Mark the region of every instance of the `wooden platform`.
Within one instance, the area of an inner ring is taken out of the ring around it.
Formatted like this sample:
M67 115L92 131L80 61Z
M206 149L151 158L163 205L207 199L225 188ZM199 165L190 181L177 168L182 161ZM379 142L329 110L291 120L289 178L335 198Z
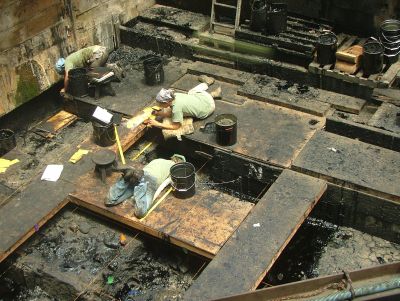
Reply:
M400 153L323 131L318 131L314 136L307 144L292 165L292 169L304 173L328 180L330 182L398 202L400 202Z
M398 62L390 66L384 65L383 69L381 73L373 74L365 78L362 70L358 70L356 74L351 74L345 73L336 69L334 64L330 64L322 66L317 63L315 58L314 61L310 64L308 69L310 73L318 74L352 83L353 83L369 87L370 88L388 88L392 83L395 79L397 74L400 69L400 63ZM365 38L361 39L355 36L351 36L344 34L338 34L338 51L342 51L354 45L363 45L366 40Z
M285 170L262 198L249 215L223 247L214 259L206 268L195 282L188 290L184 296L184 300L212 300L226 296L242 293L255 289L272 266L317 202L328 187L325 181L317 179L288 170Z
M253 203L243 202L236 198L220 192L206 188L196 187L196 195L189 199L178 199L171 194L144 219L139 221L134 215L132 202L127 201L120 205L113 207L106 207L104 203L110 186L120 177L115 174L107 178L107 184L102 183L93 171L89 173L81 177L75 191L70 196L72 202L112 219L139 230L177 245L204 256L211 258L215 255L253 208Z
M216 100L216 110L213 115L204 120L194 122L195 132L191 135L185 136L187 139L197 141L214 147L227 149L244 156L251 157L256 160L281 167L290 167L293 161L310 138L312 137L316 130L323 127L325 122L323 118L318 117L284 108L252 100L247 100L244 104L240 106ZM235 145L228 147L221 147L216 142L215 134L206 134L200 131L200 127L206 123L214 121L216 115L224 113L235 114L238 119L238 139ZM310 124L311 120L315 120L318 124L312 125Z

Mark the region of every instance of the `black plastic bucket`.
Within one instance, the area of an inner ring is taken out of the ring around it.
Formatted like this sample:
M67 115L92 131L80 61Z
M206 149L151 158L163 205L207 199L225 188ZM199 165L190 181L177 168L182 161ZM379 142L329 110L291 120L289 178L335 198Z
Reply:
M0 129L0 157L7 153L14 148L15 148L16 144L16 142L15 135L13 131L9 129Z
M93 135L95 143L100 146L105 147L113 145L116 141L115 132L113 123L106 125L101 124L95 121L92 121L93 131Z
M320 65L324 65L331 64L335 62L335 56L337 48L337 38L335 34L331 33L325 33L320 35L317 39L316 43L317 55L317 61Z
M86 73L86 69L84 68L74 68L76 69L71 69L68 73L68 78L69 78L67 91L70 95L78 97L82 97L88 95L89 88L88 87L88 79Z
M151 85L156 85L160 84L164 82L164 77L163 62L161 57L155 56L151 56L143 61L144 69L145 80L146 84Z
M256 31L265 32L266 26L266 19L267 9L265 0L255 0L252 5L251 12L251 18L250 29L254 31Z
M218 115L215 119L216 131L216 140L219 145L225 146L229 146L234 145L237 141L237 118L235 115L231 114L220 114L222 115Z
M380 43L376 41L370 41L372 42L367 42L363 47L363 63L364 75L369 75L378 73L382 71L383 66L384 52L384 48L381 43Z
M195 167L191 163L187 162L181 162L183 163L178 163L174 165L170 168L170 174L172 182L172 185L174 189L174 195L178 198L187 198L192 197L195 193Z
M267 12L267 23L266 28L268 33L273 34L277 34L286 31L287 27L287 4L283 3L272 3L269 10Z

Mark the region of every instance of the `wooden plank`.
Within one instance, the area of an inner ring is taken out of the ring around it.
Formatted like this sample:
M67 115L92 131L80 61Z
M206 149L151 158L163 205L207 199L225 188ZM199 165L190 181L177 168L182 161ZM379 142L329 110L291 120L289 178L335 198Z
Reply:
M311 115L252 100L247 100L243 105L239 106L216 100L216 112L206 119L197 121L194 124L195 132L191 135L187 135L186 138L210 145L217 148L223 148L241 155L254 158L255 160L281 167L290 167L293 160L317 129L324 127L324 119ZM222 147L217 144L215 135L203 133L199 128L209 122L214 121L215 116L223 113L230 113L235 115L238 120L238 127L237 142L234 146ZM311 119L317 122L314 126L310 125Z
M198 75L203 75L201 74L207 75L219 80L238 85L242 85L252 75L249 73L238 70L236 70L229 68L223 67L205 63L203 62L196 62L188 67L187 73Z
M31 236L35 231L35 225L40 228L63 207L68 203L64 200L69 192L73 191L73 183L61 181L53 182L40 181L40 177L31 185L17 195L12 202L9 202L2 207L0 211L0 233L2 238L0 241L0 262L3 260Z
M326 181L317 179L288 170L284 170L277 180L269 189L235 233L226 243L213 260L189 289L184 296L184 300L212 300L226 296L254 290L272 266L325 191L327 187Z
M98 213L156 237L167 240L174 244L185 248L206 257L212 258L218 251L247 215L253 207L252 203L242 202L236 198L220 192L203 187L197 187L195 195L189 199L178 199L171 194L144 219L140 220L135 217L132 201L127 201L115 207L107 207L103 204L107 197L109 187L118 179L119 175L115 174L108 177L105 185L95 174L91 172L80 178L75 191L70 196L73 202Z
M4 32L0 34L0 51L5 50L17 45L26 40L34 36L40 32L56 24L59 20L60 8L57 6L52 6L51 8L44 11L36 15L32 18L27 20L23 25L24 26L19 26L9 31Z
M376 196L394 201L400 202L400 153L323 131L318 131L310 140L296 159L293 164L292 169L305 173L322 178L339 185L343 185L350 188L363 191Z
M400 69L400 62L395 62L397 63L392 64L389 68L383 75L381 79L381 82L385 85L390 86L390 85L394 80L397 74L399 73Z
M57 132L61 129L68 126L69 125L79 118L75 115L70 113L63 110L61 110L61 111L52 116L44 122L39 125L34 129L36 130L43 131L49 133L53 133L53 134Z
M370 119L367 124L374 127L387 130L397 134L400 134L400 126L396 125L397 114L400 114L400 107L394 105L389 103L383 103L381 105Z
M15 29L17 27L23 27L19 26L31 19L47 10L51 9L55 6L61 8L61 2L54 0L34 0L30 1L16 1L1 10L1 17L2 21L0 24L0 33L1 33Z

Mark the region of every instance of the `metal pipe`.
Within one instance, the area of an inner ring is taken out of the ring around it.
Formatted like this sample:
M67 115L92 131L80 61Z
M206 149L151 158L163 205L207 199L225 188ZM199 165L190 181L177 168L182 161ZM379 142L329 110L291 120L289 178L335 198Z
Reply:
M342 301L352 299L355 297L359 297L364 296L375 294L398 288L400 288L400 278L395 280L381 283L371 286L358 288L354 289L354 295L353 297L350 291L348 291L335 293L324 297L314 299L310 299L310 301Z

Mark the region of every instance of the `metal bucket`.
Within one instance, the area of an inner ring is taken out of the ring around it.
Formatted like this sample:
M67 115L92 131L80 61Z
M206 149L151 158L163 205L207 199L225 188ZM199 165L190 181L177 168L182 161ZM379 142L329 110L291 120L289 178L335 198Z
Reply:
M143 61L144 69L145 81L147 85L156 85L160 84L164 82L164 77L163 62L161 57L155 56L151 56Z
M272 3L269 11L267 11L267 32L271 34L277 34L286 31L287 25L287 4L283 3Z
M382 68L383 68L384 52L384 48L380 42L376 41L372 41L364 44L363 49L363 65L364 75L368 75L375 74L381 72Z
M170 176L172 181L172 185L174 189L174 195L178 198L183 198L181 199L192 197L195 193L195 167L191 163L187 162L181 162L183 163L178 163L174 165L170 168Z
M13 131L9 129L0 129L0 157L7 153L11 150L16 147L16 142L15 135Z
M93 131L93 135L95 143L100 146L105 147L113 145L116 141L116 139L114 127L113 123L106 125L101 124L95 121L92 121Z
M252 5L251 10L251 21L250 26L251 30L256 31L264 32L266 28L266 23L267 9L265 0L255 0Z
M317 39L316 43L317 57L317 61L320 65L324 65L331 64L335 62L335 55L337 48L337 38L335 34L328 32L330 33L325 33L320 35Z
M76 69L71 69L68 73L68 80L69 78L67 91L70 95L78 97L82 97L88 95L89 88L88 87L88 79L86 73L86 69L84 68L74 68Z
M225 146L229 146L234 145L237 141L237 118L235 115L231 114L220 114L222 115L218 115L215 119L216 131L216 140L219 145Z

